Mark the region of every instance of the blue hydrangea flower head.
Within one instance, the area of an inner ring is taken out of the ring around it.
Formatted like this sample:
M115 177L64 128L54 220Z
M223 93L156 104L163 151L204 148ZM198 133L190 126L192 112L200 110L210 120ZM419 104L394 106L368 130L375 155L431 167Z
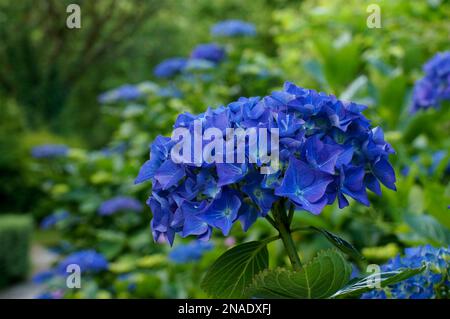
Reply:
M58 264L56 269L59 274L66 274L67 267L72 264L77 264L80 268L82 273L97 273L108 269L108 262L104 256L94 250L82 250L71 254L64 259Z
M100 104L113 103L117 102L126 101L124 102L135 100L140 98L143 94L138 86L126 84L117 88L103 93L99 95L98 100Z
M58 144L46 144L42 145L36 146L32 148L31 153L32 157L39 159L47 158L51 158L64 157L68 155L69 149L66 145Z
M211 32L212 36L223 37L254 36L256 35L256 29L254 25L250 23L241 20L231 19L229 20L225 20L218 23L211 27Z
M226 57L226 53L224 49L220 46L216 44L212 43L208 43L210 44L201 44L195 47L191 53L191 58L193 59L197 59L206 60L215 63L219 63Z
M55 225L59 222L67 219L70 215L70 213L66 211L59 211L47 216L41 221L40 226L41 229L49 229Z
M435 248L429 245L412 248L406 248L403 257L399 255L389 261L381 267L382 271L393 271L406 268L417 268L424 264L428 266L425 271L396 284L387 287L382 289L376 290L363 294L362 298L367 299L383 299L387 298L400 299L423 299L448 298L450 291L450 247Z
M166 59L155 67L154 70L154 75L159 78L170 78L182 72L186 66L187 60L186 58L176 57L174 58Z
M339 100L335 96L298 87L287 81L283 90L264 97L241 98L227 105L196 115L185 113L179 115L174 124L174 129L183 128L190 132L194 131L196 123L202 123L202 133L208 128L213 128L223 133L230 129L278 129L279 143L274 149L279 151L280 170L265 175L260 173L260 168L265 164L258 160L250 161L263 151L259 143L254 143L254 147L246 146L244 162L234 163L205 162L197 163L174 162L170 154L177 141L159 135L150 147L150 159L143 164L135 182L152 181L152 193L147 202L154 214L151 224L154 240L172 243L176 233L183 237L194 236L202 240L208 240L214 227L227 236L235 223L239 221L245 231L260 217L266 216L275 204L291 205L314 214L320 214L325 206L338 202L340 208L348 206L350 198L364 205L370 205L367 194L367 189L381 196L381 184L395 191L395 174L388 157L395 152L390 144L385 141L382 129L378 127L372 128L369 121L362 113L366 106ZM230 150L224 149L223 154L235 159L239 150L235 147ZM222 136L224 144L227 138Z
M108 215L112 215L118 212L123 211L141 212L143 208L141 203L137 200L131 197L123 196L119 196L112 198L103 202L98 210L99 215L105 216Z
M445 51L447 52L438 53L424 65L423 69L425 76L416 82L413 91L412 103L410 107L410 112L414 113L421 109L438 108L441 106L442 102L450 100L450 51Z
M182 244L178 245L171 250L169 254L169 259L173 262L178 264L182 264L194 261L198 261L207 251L211 250L215 246L210 242L194 241L187 244Z

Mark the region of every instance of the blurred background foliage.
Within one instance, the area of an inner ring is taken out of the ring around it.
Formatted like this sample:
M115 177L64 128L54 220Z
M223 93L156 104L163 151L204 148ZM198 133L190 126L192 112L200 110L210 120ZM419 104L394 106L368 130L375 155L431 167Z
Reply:
M148 196L148 187L132 185L140 166L148 157L148 144L159 134L169 134L177 114L184 112L203 112L208 107L226 104L242 96L266 95L288 81L368 105L365 113L375 126L381 126L398 153L392 158L397 176L397 192L383 191L383 197L370 199L372 206L368 208L353 203L344 210L329 206L320 217L304 212L296 212L295 223L323 228L338 234L352 243L367 259L357 265L362 270L368 262L382 263L406 247L424 244L443 246L450 245L450 218L447 207L450 203L449 169L450 151L450 112L448 102L438 109L409 113L413 84L423 76L422 65L438 52L449 50L450 4L447 0L409 1L376 1L381 7L382 29L367 29L367 6L375 1L349 0L254 0L184 1L180 0L78 1L59 0L33 1L0 0L0 212L32 215L36 223L37 241L63 256L82 250L94 249L108 260L109 268L98 274L89 274L88 284L80 290L66 291L59 276L49 282L50 297L206 297L197 285L203 272L219 254L232 244L219 235L213 240L215 247L193 261L178 263L168 255L170 249L165 245L154 244L148 227L151 211L146 207L139 213L126 208L110 216L101 216L98 211L105 201L120 196L134 198L143 204ZM228 58L215 65L204 64L170 79L156 79L152 70L158 63L171 56L188 57L196 44L214 42L226 49ZM240 19L256 25L257 36L241 38L214 38L210 33L211 26L224 19ZM324 238L315 233L295 233L296 239L304 259L310 259L318 249L331 246ZM265 220L259 220L248 233L233 228L232 239L237 242L261 238L272 234ZM63 144L69 147L66 155L54 158L32 158L31 149L42 144ZM100 104L99 94L130 83L140 93L132 100L116 98ZM66 29L66 7L70 2L81 5L81 29ZM278 243L269 245L272 266L287 262ZM51 227L39 227L50 215Z

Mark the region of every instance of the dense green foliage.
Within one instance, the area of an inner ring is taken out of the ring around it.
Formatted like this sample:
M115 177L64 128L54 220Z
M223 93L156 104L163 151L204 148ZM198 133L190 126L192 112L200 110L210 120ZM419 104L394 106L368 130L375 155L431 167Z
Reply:
M32 220L29 216L11 215L0 215L0 222L0 287L25 278L28 274L29 268L29 257L32 228Z

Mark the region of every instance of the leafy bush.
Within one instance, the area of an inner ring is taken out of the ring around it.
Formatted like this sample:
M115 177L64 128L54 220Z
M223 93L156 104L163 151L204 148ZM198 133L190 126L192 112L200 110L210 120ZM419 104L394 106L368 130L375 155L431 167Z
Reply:
M32 221L28 216L16 215L1 215L0 217L0 288L12 282L25 278L29 269L29 252L32 229Z

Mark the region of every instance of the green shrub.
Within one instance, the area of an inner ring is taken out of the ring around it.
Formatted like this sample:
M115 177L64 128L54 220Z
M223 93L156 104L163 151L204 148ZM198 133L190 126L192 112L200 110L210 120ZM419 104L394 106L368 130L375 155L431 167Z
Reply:
M30 241L32 229L32 222L30 216L16 215L2 215L0 218L0 287L6 286L8 284L26 277L29 267L29 256Z

